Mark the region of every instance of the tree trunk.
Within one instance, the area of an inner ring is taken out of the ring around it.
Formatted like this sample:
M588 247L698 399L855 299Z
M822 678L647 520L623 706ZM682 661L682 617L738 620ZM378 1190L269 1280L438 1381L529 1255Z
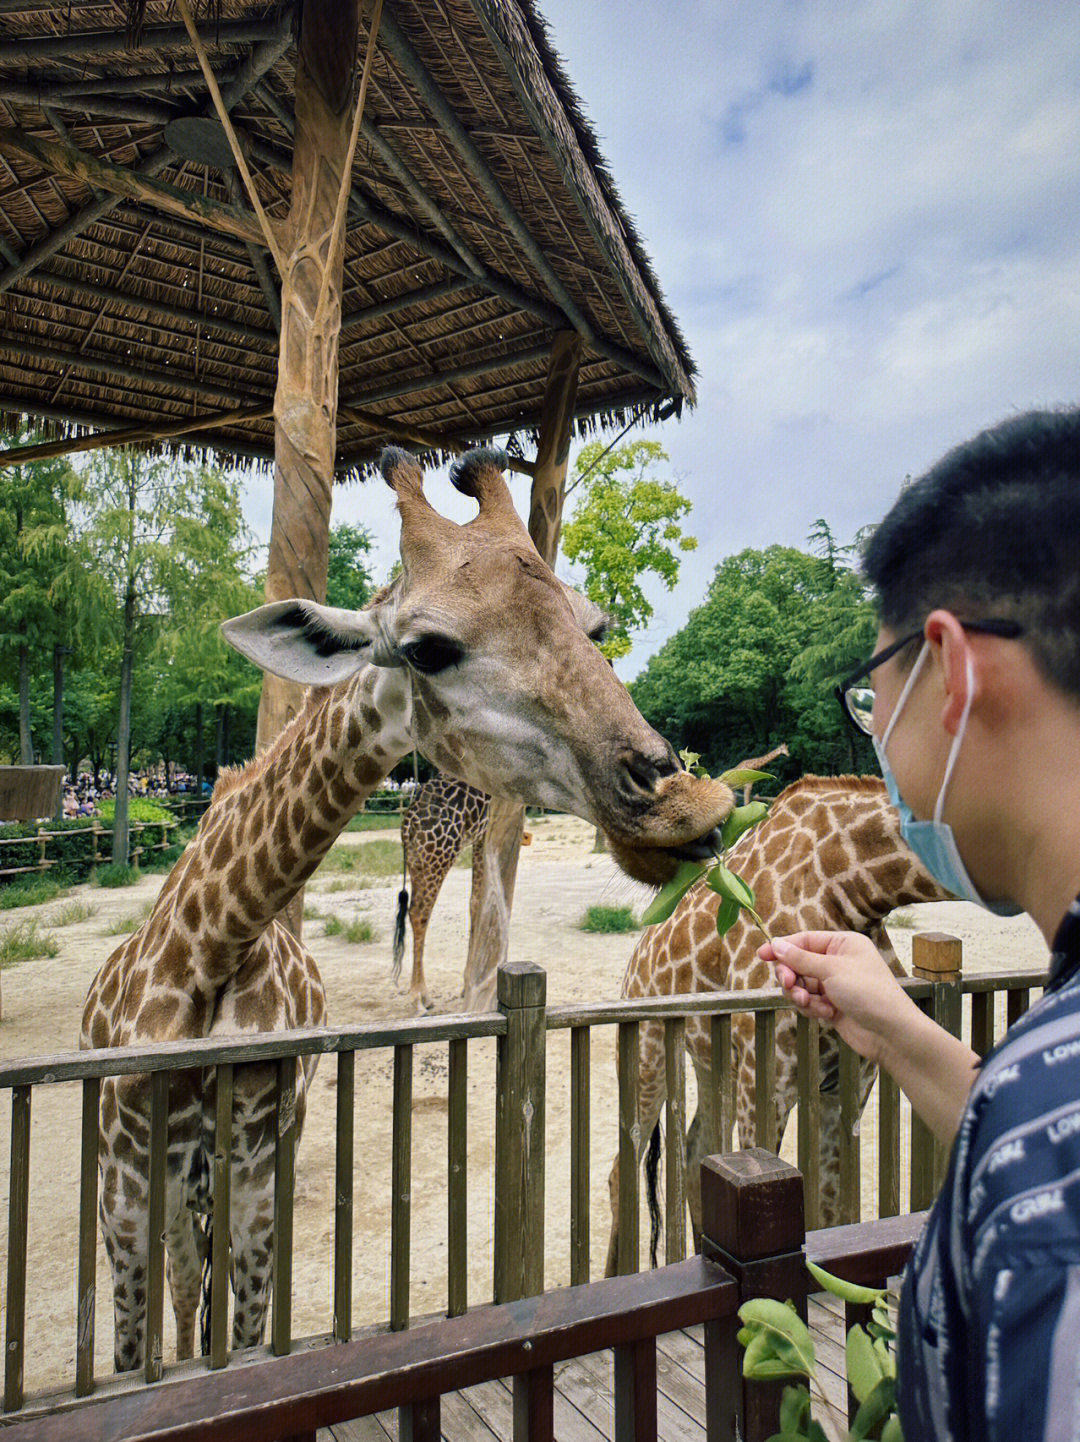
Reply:
M118 864L127 864L129 848L129 807L128 786L130 762L133 659L136 597L133 581L129 580L124 603L123 643L120 684L120 702L117 738L115 787L115 812L112 847L112 861Z
M508 956L508 933L524 819L524 808L513 802L492 798L484 841L484 886L471 917L464 1000L466 1010L489 1010L494 1004L497 968ZM560 537L573 414L582 354L582 340L575 332L561 332L555 337L550 358L540 422L536 467L531 494L529 530L538 551L547 564L554 566Z
M63 740L64 722L64 660L68 648L58 643L53 646L53 670L54 676L52 764L66 764L65 760ZM64 789L62 785L57 804L57 819L62 819L64 814ZM73 783L76 778L72 775Z
M196 796L201 798L203 791L203 752L204 748L203 723L204 719L202 702L196 704L195 713L195 748L196 752L195 763Z
M219 775L224 764L225 720L226 704L218 702L215 706L215 776Z
M19 740L20 764L25 766L34 765L34 755L30 715L29 678L29 649L25 641L19 645L18 656L18 686ZM20 630L25 636L26 624L24 620L20 625Z
M304 0L297 50L292 200L287 224L286 273L281 278L281 329L275 402L275 490L265 595L268 602L295 597L325 600L331 496L335 453L344 236L333 227L348 145L351 95L356 64L359 0ZM268 746L301 707L304 688L266 674L259 705L257 748ZM303 894L301 890L280 918L298 938L302 927Z

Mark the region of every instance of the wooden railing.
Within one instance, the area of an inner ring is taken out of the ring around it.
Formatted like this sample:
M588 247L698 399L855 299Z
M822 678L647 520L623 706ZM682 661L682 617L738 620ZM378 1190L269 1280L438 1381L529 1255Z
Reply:
M907 1217L805 1235L801 1176L770 1153L752 1150L705 1160L702 1175L703 1256L652 1271L547 1293L520 1303L485 1306L462 1316L400 1333L349 1341L260 1364L195 1377L86 1403L74 1418L69 1409L9 1423L11 1442L65 1442L74 1434L84 1442L146 1442L167 1436L194 1442L315 1442L317 1430L397 1407L399 1437L416 1442L438 1442L442 1434L442 1395L506 1376L514 1379L513 1442L554 1442L555 1366L578 1356L613 1349L614 1442L656 1442L657 1426L657 1336L704 1323L702 1382L707 1442L761 1442L776 1430L780 1385L747 1382L742 1375L737 1308L750 1297L803 1300L810 1289L804 1256L849 1280L879 1285L902 1270L923 1218Z
M0 836L0 879L28 873L44 873L58 866L70 865L76 871L86 870L110 862L113 828L102 824L98 817L88 818L84 827L71 827L62 831L51 830L47 824L41 823L33 836ZM168 833L179 824L175 818L164 820L130 822L129 860L137 866L142 857L171 847ZM68 863L63 858L49 855L50 843L56 850L56 843L72 844L72 839L87 835L90 842L87 855ZM5 859L15 847L29 848L38 847L37 859L33 863L18 865L3 865Z
M637 1271L640 1216L636 1076L640 1022L661 1019L668 1041L667 1263L685 1257L685 1180L680 1156L685 1117L681 1039L688 1015L710 1017L713 1072L720 1098L712 1125L730 1139L732 1081L731 1026L733 1013L750 1010L755 1015L759 1098L770 1098L776 1058L769 1045L778 1012L788 1004L777 992L718 993L546 1009L544 971L521 962L499 971L498 1012L464 1017L439 1017L346 1029L315 1029L233 1040L210 1039L31 1058L0 1065L0 1087L12 1091L7 1235L4 1411L22 1408L28 1288L36 1285L27 1268L32 1100L35 1087L78 1081L83 1090L73 1394L82 1398L94 1390L98 1120L101 1077L138 1073L152 1075L150 1129L150 1253L147 1295L146 1381L161 1377L164 1298L164 1178L169 1074L198 1067L217 1068L217 1144L214 1162L214 1192L225 1206L230 1183L227 1138L235 1067L257 1061L277 1064L279 1102L292 1095L299 1058L312 1055L337 1056L333 1290L328 1329L335 1341L349 1341L357 1326L352 1293L353 1261L355 1054L388 1048L394 1064L388 1311L363 1319L400 1332L410 1325L414 1049L439 1043L449 1046L446 1211L446 1314L464 1314L468 1299L468 1062L471 1043L496 1038L494 1202L493 1301L504 1304L543 1291L552 1258L545 1244L547 1034L570 1031L569 1279L573 1285L590 1281L590 1062L592 1033L599 1027L617 1026L620 1064L619 1146L622 1157L620 1271ZM969 1031L979 1050L990 1044L1000 1022L1019 1015L1042 978L1036 973L944 979L905 982L914 999L952 1029ZM280 1356L292 1350L292 1253L296 1109L283 1104L277 1145L271 1351ZM800 1079L798 1153L808 1179L808 1214L816 1203L814 1114L818 1101L813 1024L800 1022L800 1055L808 1062ZM859 1150L857 1068L846 1052L839 1067L845 1125L843 1172L852 1220L858 1219ZM886 1213L899 1210L900 1138L898 1102L883 1085L879 1112L881 1195ZM226 1228L215 1228L209 1367L218 1370L228 1362ZM929 1203L944 1159L911 1130L910 1208L916 1212ZM758 1106L758 1136L772 1152L768 1106ZM991 1003L1004 992L1004 1019Z

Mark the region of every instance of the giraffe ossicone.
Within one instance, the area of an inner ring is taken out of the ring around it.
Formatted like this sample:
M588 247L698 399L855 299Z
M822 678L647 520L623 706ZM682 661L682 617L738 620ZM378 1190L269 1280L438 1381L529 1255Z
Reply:
M171 871L146 922L107 959L87 993L80 1041L84 1047L113 1047L321 1025L326 999L314 959L277 919L381 778L415 746L442 770L494 794L575 812L605 829L620 863L641 878L663 882L681 859L710 853L710 836L734 804L728 787L691 777L640 715L591 638L604 619L596 607L560 582L535 551L491 451L467 455L451 472L455 486L478 500L478 516L461 526L439 515L425 499L420 469L411 455L393 450L381 464L400 511L402 574L361 612L346 612L304 600L276 601L224 627L229 640L264 668L310 685L302 710L258 759L222 776L197 834ZM113 1276L116 1367L130 1370L143 1360L146 1325L149 1077L136 1075L103 1080L100 1119L101 1222ZM234 1348L256 1345L263 1337L271 1281L276 1068L268 1063L235 1068L230 1216L214 1222L230 1229ZM217 1074L209 1069L171 1074L169 1094L166 1248L180 1359L192 1355L206 1234L196 1219L210 1210ZM306 1058L297 1072L297 1136L316 1062Z

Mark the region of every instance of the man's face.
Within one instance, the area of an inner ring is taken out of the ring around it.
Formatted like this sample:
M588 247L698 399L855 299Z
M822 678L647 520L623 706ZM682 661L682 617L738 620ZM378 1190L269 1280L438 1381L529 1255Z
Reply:
M918 676L903 702L902 710L889 737L886 753L902 797L919 819L930 818L943 780L950 739L940 722L945 699L940 669L932 649L922 662ZM881 664L874 673L874 699L873 716L874 734L881 742L885 737L918 654L918 642ZM882 625L877 636L876 651L892 645L899 637L889 628Z

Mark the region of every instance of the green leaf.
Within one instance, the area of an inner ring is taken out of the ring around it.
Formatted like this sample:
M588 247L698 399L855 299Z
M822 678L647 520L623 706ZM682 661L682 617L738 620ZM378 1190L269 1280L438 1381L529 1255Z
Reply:
M744 1326L737 1332L736 1339L739 1345L746 1348L757 1333L758 1328L749 1326Z
M860 1402L864 1402L874 1391L884 1374L881 1358L875 1351L873 1343L861 1326L853 1326L848 1333L846 1349L847 1378L852 1391Z
M787 1386L783 1392L779 1412L780 1433L799 1434L810 1414L810 1394L805 1386Z
M767 803L760 801L752 801L746 805L734 808L725 821L721 833L722 846L726 849L734 845L745 832L765 818L768 813Z
M852 1439L865 1439L883 1422L895 1406L895 1380L890 1377L884 1377L861 1404L851 1425L850 1435Z
M756 1346L755 1359L771 1354L788 1367L788 1374L810 1375L815 1365L814 1345L808 1329L791 1305L767 1298L756 1298L748 1301L739 1308L738 1314L743 1323L759 1325L763 1330L750 1346L754 1347L762 1337L766 1344ZM743 1373L749 1375L746 1366L750 1356L749 1347Z
M848 1302L867 1305L874 1303L886 1295L886 1289L865 1287L834 1276L807 1259L806 1265L811 1274L824 1290Z
M732 787L749 785L764 780L774 779L774 774L748 768L734 768L721 774L717 779Z
M755 906L754 893L747 883L733 873L721 863L717 862L709 871L706 880L708 887L723 898L733 899L740 907L751 909Z
M829 1442L829 1439L821 1425L816 1419L811 1419L807 1426L806 1436L807 1442Z
M773 1434L766 1442L805 1442L805 1434L800 1431L784 1431Z
M644 913L642 919L642 925L654 925L666 920L674 911L682 897L707 869L709 862L688 862L681 863L673 879L664 886Z
M886 1420L881 1436L881 1442L904 1442L903 1433L898 1415L894 1414Z
M684 765L688 771L693 771L701 760L700 753L693 752L687 749L682 749L678 754Z
M716 927L718 935L722 937L735 925L741 909L737 902L729 898L725 898L720 901L716 916Z

